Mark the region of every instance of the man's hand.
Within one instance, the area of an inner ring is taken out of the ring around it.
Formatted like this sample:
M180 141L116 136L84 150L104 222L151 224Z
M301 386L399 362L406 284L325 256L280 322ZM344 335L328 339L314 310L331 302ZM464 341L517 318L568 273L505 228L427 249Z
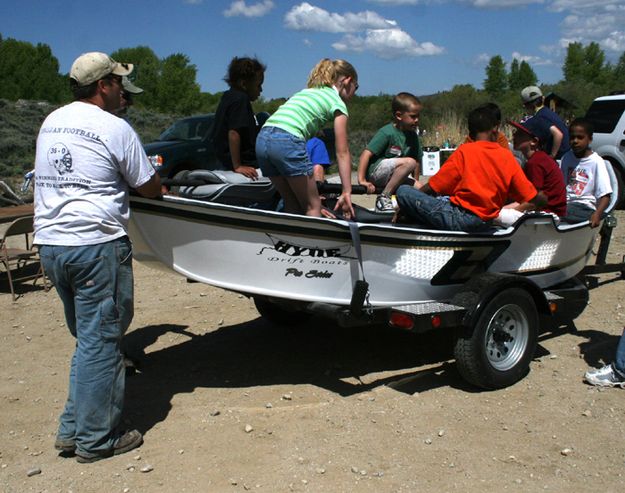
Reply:
M243 165L238 165L240 166L233 166L233 170L237 173L242 174L248 178L252 179L254 181L258 179L258 173L255 167Z

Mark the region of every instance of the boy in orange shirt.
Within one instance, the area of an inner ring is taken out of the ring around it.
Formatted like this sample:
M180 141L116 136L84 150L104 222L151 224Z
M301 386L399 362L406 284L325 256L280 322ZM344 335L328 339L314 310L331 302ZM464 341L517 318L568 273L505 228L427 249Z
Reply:
M438 173L430 178L429 182L419 189L403 185L399 187L396 194L400 212L418 223L438 229L457 231L477 232L488 230L509 197L520 203L519 210L531 209L544 206L547 201L546 196L531 184L509 150L504 149L496 142L498 129L498 124L491 110L481 106L470 113L468 119L469 133L474 142L461 145L448 159Z

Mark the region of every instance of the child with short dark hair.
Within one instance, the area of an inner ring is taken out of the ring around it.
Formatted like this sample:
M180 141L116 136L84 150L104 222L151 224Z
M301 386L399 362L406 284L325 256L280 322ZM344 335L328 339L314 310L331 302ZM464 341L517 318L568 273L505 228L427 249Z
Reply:
M489 102L482 105L482 107L493 112L493 114L497 122L497 125L500 126L502 121L502 115L501 110L497 104ZM510 149L509 143L504 133L500 129L497 135L497 141L499 145L505 149ZM469 143L475 141L468 135L463 143Z
M556 161L544 151L542 147L548 138L543 125L532 117L524 122L519 123L512 121L508 121L515 129L513 136L513 143L514 149L520 152L526 159L524 170L526 176L538 191L543 191L547 197L547 205L540 210L552 213L559 217L564 217L566 213L566 188L562 173ZM514 211L507 205L501 213ZM519 212L515 218L511 213L511 219L517 220L523 213ZM501 221L506 225L506 221Z
M613 192L605 162L590 146L592 142L593 132L592 124L587 119L579 118L570 123L569 132L571 149L562 157L561 168L567 183L567 222L578 222L589 220L591 227L597 227L600 223L604 212L609 205L612 192Z
M375 207L377 211L390 211L394 210L391 196L401 184L405 183L411 174L414 179L415 186L420 186L418 181L422 156L422 150L416 130L422 105L418 97L406 92L401 92L392 99L392 122L381 128L368 143L359 160L358 175L359 184L367 187L367 193L374 193L376 188L384 188L377 199Z
M419 223L436 228L457 231L477 232L489 229L509 197L519 202L518 209L522 211L527 209L544 206L547 202L544 193L536 191L535 187L530 183L510 151L502 148L497 142L498 123L491 110L482 107L471 111L468 117L469 134L474 142L462 144L447 160L438 172L424 185L419 189L403 185L397 190L398 212Z
M234 57L229 64L227 75L224 79L230 87L222 96L216 112L213 133L213 139L218 160L227 168L244 175L251 179L258 179L256 165L255 144L257 133L257 124L251 103L257 99L262 91L266 66L256 59L247 57Z

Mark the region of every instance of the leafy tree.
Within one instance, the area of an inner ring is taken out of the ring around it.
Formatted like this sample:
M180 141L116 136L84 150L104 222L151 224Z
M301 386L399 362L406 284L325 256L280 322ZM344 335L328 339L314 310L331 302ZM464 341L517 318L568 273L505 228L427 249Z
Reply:
M59 74L59 62L52 54L50 47L44 44L39 44L35 46L30 43L16 40L11 38L4 39L0 37L0 98L5 98L14 101L18 99L28 99L45 100L56 103L69 100L69 92L67 79Z
M502 96L508 88L508 78L505 65L506 65L501 56L497 55L491 58L487 67L486 68L486 78L484 82L484 88L489 95L494 98Z
M613 90L625 90L625 51L620 57L617 63L613 68L612 73L612 81L611 85Z
M591 42L584 50L584 56L583 77L585 81L589 82L596 81L600 82L605 80L605 76L606 74L604 70L605 58L604 52L596 42Z
M518 83L519 84L518 88L521 89L525 87L538 84L538 79L534 71L531 67L527 61L522 61L519 66Z
M510 70L508 76L508 86L510 90L521 90L524 86L520 85L519 80L519 62L515 57L510 64Z
M191 64L188 56L178 53L169 56L162 61L160 78L159 79L156 94L156 108L163 112L168 112L182 114L190 114L199 110L200 106L200 88L196 81L196 76L197 70L195 65Z
M584 66L584 52L583 45L578 42L570 43L567 48L567 52L563 68L564 78L565 82L573 82L583 80Z
M134 68L133 73L129 76L131 80L144 90L140 97L133 99L137 107L152 107L156 106L158 81L160 76L161 66L161 62L152 49L146 46L138 46L133 48L122 48L111 54L112 58L119 62L134 63Z

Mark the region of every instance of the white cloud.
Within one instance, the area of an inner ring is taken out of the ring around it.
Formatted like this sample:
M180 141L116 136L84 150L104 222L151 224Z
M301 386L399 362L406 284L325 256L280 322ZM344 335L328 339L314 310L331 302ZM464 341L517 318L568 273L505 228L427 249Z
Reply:
M367 0L368 2L383 5L416 5L420 3L425 3L428 1L426 0Z
M246 0L235 0L226 11L222 11L225 17L243 16L248 17L261 17L265 15L274 8L275 4L272 0L264 0L255 4L247 5Z
M472 62L472 65L479 67L488 65L489 62L492 57L493 56L486 53L481 53L474 58Z
M362 31L368 29L389 28L397 25L396 21L385 19L376 13L371 11L367 11L356 13L349 12L344 14L332 13L308 3L304 2L294 7L285 15L285 26L290 29L294 30L328 32L333 33L350 33Z
M541 66L552 65L553 63L551 60L542 58L542 57L530 55L524 55L518 52L513 52L511 56L510 60L517 59L519 62L524 61L528 63L533 66Z
M184 0L185 5L186 4L193 5L198 5L203 3L203 0Z
M610 50L617 52L621 52L625 51L625 32L621 31L616 31L609 34L609 36L601 41L602 46Z
M549 10L560 12L583 9L595 9L603 6L606 4L606 0L553 0L549 6Z
M541 4L545 3L545 0L467 0L469 4L476 8L491 9L504 9L506 8L522 6L534 4Z
M367 30L364 36L358 35L347 34L339 41L331 45L339 51L370 52L381 58L388 59L393 59L405 56L412 56L410 57L438 55L444 53L445 49L430 42L417 43L409 34L395 27L394 29L373 29Z
M549 9L557 12L566 12L567 14L560 26L561 32L560 46L564 49L572 42L578 42L585 44L595 41L605 50L612 52L622 52L625 48L625 5L622 0L554 0Z

